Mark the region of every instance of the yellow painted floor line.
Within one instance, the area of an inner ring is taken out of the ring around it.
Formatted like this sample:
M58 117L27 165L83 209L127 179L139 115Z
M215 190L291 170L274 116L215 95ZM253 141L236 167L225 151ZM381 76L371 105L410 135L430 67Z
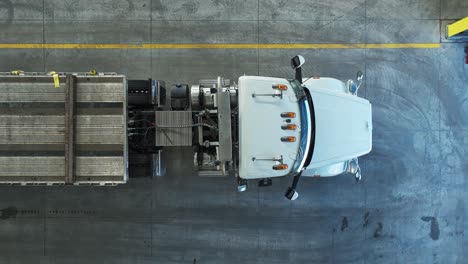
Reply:
M84 49L425 49L440 48L440 43L398 43L376 44L335 44L331 43L327 44L299 44L295 43L291 44L213 44L70 44L26 44L22 43L12 44L0 43L0 49Z

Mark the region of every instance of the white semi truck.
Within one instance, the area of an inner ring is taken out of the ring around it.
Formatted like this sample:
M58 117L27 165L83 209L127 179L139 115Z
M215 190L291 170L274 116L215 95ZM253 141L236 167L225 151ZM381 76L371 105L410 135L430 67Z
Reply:
M296 186L299 176L320 177L334 176L347 172L354 174L358 181L362 177L357 157L370 153L372 146L372 117L371 104L367 100L357 97L357 91L363 76L359 72L356 85L352 80L346 84L339 80L331 78L314 78L302 79L300 72L294 80L289 80L277 78L244 76L239 79L239 154L240 158L239 169L239 177L243 179L254 179L268 177L279 177L293 174L295 178L293 185L287 192L286 196L291 199L297 198ZM293 61L293 67L300 71L303 61L302 57L296 57Z
M259 186L269 186L275 177L293 176L293 182L284 196L292 200L298 198L297 185L300 177L327 177L349 172L358 180L362 179L357 157L370 153L372 146L372 114L370 102L356 95L364 75L359 72L356 81L350 80L345 83L337 79L320 77L302 78L301 67L305 61L301 55L290 60L295 73L294 79L253 76L241 76L237 84L225 79L201 80L197 85L177 84L167 88L164 82L155 80L126 80L124 76L106 73L68 73L30 74L17 71L0 75L0 107L4 110L0 116L0 184L89 184L112 185L126 182L130 176L159 176L164 174L164 149L179 147L192 147L194 151L194 162L200 176L219 176L236 175L239 191L246 191L248 181L259 180Z

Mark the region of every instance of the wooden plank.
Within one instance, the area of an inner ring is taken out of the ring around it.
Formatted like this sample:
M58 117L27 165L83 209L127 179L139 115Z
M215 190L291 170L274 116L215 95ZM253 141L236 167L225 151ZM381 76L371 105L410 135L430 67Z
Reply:
M0 180L7 176L17 177L18 178L31 176L41 178L49 176L62 177L66 174L66 163L64 157L40 156L36 157L28 156L23 157L15 156L10 157L0 156ZM124 157L112 156L100 156L78 157L75 156L74 161L74 165L75 169L74 173L74 177L88 177L94 179L94 177L105 176L122 177L123 172L125 169Z
M10 176L15 178L20 179L24 176L29 176L34 177L41 178L49 176L58 177L62 177L63 182L64 168L64 157L29 157L0 157L0 181L5 181L5 177Z

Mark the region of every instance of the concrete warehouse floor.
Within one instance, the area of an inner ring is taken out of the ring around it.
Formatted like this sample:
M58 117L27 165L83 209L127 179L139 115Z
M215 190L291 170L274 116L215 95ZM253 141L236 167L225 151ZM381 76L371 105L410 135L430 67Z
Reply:
M128 184L116 187L0 187L0 263L269 263L467 263L468 192L468 70L463 68L463 43L445 43L443 26L449 21L468 16L467 0L354 0L350 1L260 0L235 1L231 0L106 0L102 1L80 0L0 0L0 43L132 43L436 43L443 42L440 48L368 49L84 49L0 48L0 71L19 69L27 71L112 71L125 74L132 79L149 77L174 82L193 82L222 75L234 80L242 74L293 77L288 61L293 55L302 54L306 59L305 74L335 77L344 80L354 77L358 69L366 72L365 86L359 93L373 103L374 133L373 152L361 159L363 182L356 184L352 176L346 175L325 179L302 179L299 187L300 197L295 203L284 199L283 194L291 179L275 179L272 187L258 189L253 181L247 193L238 194L234 178L199 178L193 170L190 152L171 153L168 176L155 179L133 179Z

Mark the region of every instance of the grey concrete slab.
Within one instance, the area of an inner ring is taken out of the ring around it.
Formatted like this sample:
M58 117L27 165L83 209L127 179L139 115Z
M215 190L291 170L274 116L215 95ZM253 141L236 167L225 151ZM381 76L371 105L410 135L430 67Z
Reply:
M333 224L321 217L311 217L303 221L291 221L291 219L275 219L274 221L263 223L257 223L261 226L257 229L259 234L258 245L259 249L272 252L275 251L286 253L293 248L292 252L303 251L308 249L313 252L314 251L323 249L327 250L332 244L333 237L332 234L334 232L332 226ZM332 252L323 252L323 255L328 255ZM294 262L291 258L289 261Z
M319 216L326 216L333 225L333 228L341 229L342 221L345 216L349 222L357 222L362 217L365 206L365 189L363 185L356 182L352 175L343 174L338 177L314 179L303 177L300 188L301 197L305 197L299 202L291 205L291 215L300 219L300 216L305 217L314 215ZM341 189L339 193L334 192L337 188ZM292 182L292 178L289 182L288 187ZM285 187L281 188L285 191Z
M22 188L19 186L15 187L1 187L1 194L2 198L0 201L0 248L0 263L13 263L17 256L26 255L32 255L39 256L43 254L44 248L43 242L45 237L44 228L45 205L44 200L46 190L42 187ZM24 197L28 197L26 200Z
M47 219L45 231L46 230L45 254L50 256L61 257L74 256L77 258L84 256L94 256L94 261L98 262L100 257L112 256L116 258L128 256L144 256L149 257L151 248L151 229L147 220L135 219L118 220L114 219L91 220L89 219Z
M366 240L361 247L365 249L367 263L426 263L431 262L438 258L433 255L442 243L438 241L441 236L443 227L434 225L431 232L431 219L435 217L440 220L436 204L442 199L440 171L441 167L439 163L441 152L438 131L378 131L374 132L373 149L367 160L365 172L366 198L366 204L368 212L366 224Z
M314 221L306 222L274 221L259 221L255 218L238 219L227 217L214 217L210 218L199 218L157 219L153 227L153 243L154 247L153 256L160 261L166 263L178 263L191 262L194 258L197 262L210 263L291 263L307 263L315 261L331 260L331 251L326 248L331 245L332 241L330 234L333 230L324 228L327 223L322 218L318 218ZM285 230L283 226L291 226L290 230ZM329 254L323 254L324 248Z
M461 19L467 16L468 12L468 4L466 1L462 0L442 0L441 3L441 19Z
M448 44L443 44L440 53L440 81L439 79L441 106L441 129L448 129L452 128L457 129L468 129L468 91L466 88L466 84L468 81L468 66L464 61L464 47L468 45L461 43L456 43Z
M219 250L213 249L208 251L210 253L206 253L207 251L193 250L189 250L185 251L184 249L176 250L172 249L166 250L162 249L161 252L155 253L154 252L153 263L166 263L171 264L194 263L206 263L210 264L223 263L245 263L249 264L266 263L262 257L258 255L258 251L254 250L233 249L225 250ZM276 262L267 262L270 263L278 263Z
M44 213L45 207L44 201L46 189L43 187L30 187L23 188L20 186L13 187L9 186L3 186L0 188L2 195L2 199L0 199L0 210L2 210L0 215L0 219L19 218L39 218L45 215ZM28 199L24 199L24 197L29 197Z
M302 177L298 185L299 199L293 202L283 198L286 188L292 184L292 177L274 179L273 187L259 188L259 218L265 218L264 230L260 233L264 236L259 239L264 241L262 250L272 256L274 263L310 263L310 261L326 263L362 263L360 244L364 238L364 233L361 227L365 211L365 190L363 185L355 183L354 178L349 175L343 175L336 177L319 179ZM289 242L291 247L280 248ZM285 243L276 242L278 240Z
M99 72L114 72L126 75L128 79L147 79L151 74L151 50L127 49L121 49L117 50L113 49L46 49L46 71L52 71L50 70L69 72L85 72L93 69Z
M258 188L257 192L258 200L258 208L259 206L258 216L264 219L275 219L274 222L266 221L273 225L277 221L281 221L283 222L295 218L289 214L293 211L292 205L288 200L283 198L288 186L290 186L292 182L292 177L283 177L279 178L274 178L272 186L266 187ZM306 195L303 190L307 189L302 189L305 181L301 181L301 190L297 190L302 194L299 195ZM249 182L249 186L256 186L258 182L254 181ZM251 187L249 187L249 192L251 192ZM282 210L278 210L279 207Z
M456 190L461 192L465 190L468 183L466 176L468 173L468 130L451 130L447 131L441 131L441 141L442 155L441 153L442 164L441 173L442 185L447 191Z
M361 214L355 218L351 218L343 216L341 220L340 227L339 229L334 229L335 231L333 235L332 250L332 263L352 263L356 264L361 263L365 263L365 250L362 249L362 245L365 244L365 229L362 225L363 220Z
M367 96L373 105L373 116L374 130L396 130L401 129L410 130L433 129L439 129L439 114L440 106L438 82L438 63L439 49L403 49L387 50L379 49L367 51L366 63L367 67Z
M151 217L151 179L142 179L139 181L133 181L128 184L109 188L98 186L81 188L82 186L66 188L56 187L47 188L46 205L45 213L47 217L53 219L74 218L83 220L90 219L93 221L104 218L125 219L145 219Z
M442 245L444 245L444 250L438 250L438 255L439 259L444 259L451 263L463 263L466 258L466 248L468 244L465 235L467 214L466 213L465 202L468 196L466 191L466 187L456 188L453 189L447 186L441 197L442 198L437 204L438 209L436 220L440 230L440 234L438 242ZM427 223L430 225L434 225L434 221ZM428 232L430 237L431 232Z
M25 71L36 71L40 72L44 71L44 55L42 49L0 49L0 57L2 58L0 61L0 71L6 72L19 69Z
M150 50L126 49L121 50L120 57L121 58L120 65L120 69L117 73L125 74L127 77L127 79L146 79L150 78L153 65L151 63L151 57L152 51Z
M258 16L258 1L254 0L239 1L221 0L203 1L205 0L193 0L189 1L181 0L152 0L152 19L155 20L255 20Z
M439 260L437 253L443 250L439 241L435 241L430 238L428 234L430 231L431 224L422 220L418 217L400 217L392 215L381 214L377 212L372 220L376 222L369 223L369 228L367 238L361 246L366 253L365 259L365 263L433 263Z
M341 80L345 82L349 79L355 79L358 71L361 71L366 74L366 51L363 49L322 49L317 52L318 57L309 60L313 65L315 69L313 73L314 76L333 77ZM365 91L368 84L366 76L359 93L361 97L366 95Z
M441 166L439 162L441 155L441 151L438 131L399 131L380 129L374 129L373 140L373 150L367 159L364 182L366 186L366 205L368 209L379 210L385 215L408 216L416 216L434 213L433 202L441 198Z
M26 20L16 20L9 22L6 20L0 20L0 25L2 29L0 32L0 39L2 43L43 43L43 21L41 20L33 21L35 20L24 21Z
M447 250L438 255L443 255L453 263L463 263L467 256L466 251L468 244L468 240L465 235L465 231L468 226L467 220L468 216L466 208L466 201L468 197L466 174L468 176L468 130L453 130L451 131L441 131L441 138L442 158L441 181L441 199L434 204L437 206L437 212L440 219L438 224L441 226L440 235L441 242L447 245Z
M163 263L182 263L186 262L191 263L195 258L198 262L205 263L237 263L245 261L248 263L256 263L258 248L257 227L261 223L251 223L240 221L229 221L229 218L219 215L222 217L202 218L181 218L171 220L163 219L156 219L153 225L153 256ZM248 225L249 229L244 228Z
M344 21L340 20L301 21L296 21L292 20L286 21L260 21L259 28L259 42L262 43L347 43L365 43L365 22L362 18L361 20L348 20Z
M47 20L125 20L151 20L150 7L150 0L137 0L133 1L119 0L91 1L93 0L70 1L51 0L44 0L44 18Z
M363 259L365 263L372 263L393 264L398 263L397 258L397 253L400 249L400 241L394 237L398 231L396 225L383 225L378 217L375 216L376 222L369 222L368 228L366 228L366 238L361 245L362 250L364 255Z
M227 218L232 218L242 220L242 217L250 217L257 214L257 203L258 196L255 188L250 188L249 192L245 194L236 193L237 187L236 181L234 177L219 178L213 179L200 177L192 174L193 175L171 175L167 177L157 179L154 187L153 210L153 216L162 218L185 217L191 217L210 218L210 216L221 216Z
M27 0L2 0L0 3L0 18L10 22L14 20L43 20L43 1Z
M440 0L418 0L414 1L408 0L395 0L391 1L381 0L368 0L367 3L366 15L368 18L381 19L439 19L440 13ZM426 21L421 21L422 24Z
M192 21L174 21L156 20L152 22L152 43L257 43L258 39L258 21Z
M8 263L14 263L15 257L23 255L38 256L43 255L44 249L44 219L20 219L0 219L0 255L4 258L9 259L14 261Z
M365 1L361 0L355 0L343 2L338 0L326 1L327 2L316 0L310 1L292 0L294 1L271 0L260 0L259 4L260 8L259 15L260 13L260 20L349 20L360 19L365 16Z
M330 222L322 218L310 218L306 221L276 220L267 223L259 229L259 248L262 253L270 257L264 259L261 263L293 263L332 263L334 257L332 249L333 245L333 230L330 226Z
M208 178L197 176L192 164L188 162L193 156L190 147L176 151L166 152L166 159L170 161L167 168L168 176L157 178L153 186L153 257L156 262L165 263L191 263L194 259L201 263L240 263L257 263L258 256L257 234L256 230L262 222L256 219L257 210L256 206L258 198L256 188L252 187L249 192L240 194L236 192L236 180L232 177ZM181 158L186 158L184 163Z
M238 77L244 75L255 75L258 73L257 62L257 49L160 49L153 51L153 78L167 80L168 83L186 83L197 84L200 79L212 79L218 76L224 76L225 78L237 81Z
M128 256L128 255L116 257L108 256L87 255L81 256L72 255L56 257L56 256L17 255L12 257L4 256L0 256L0 263L3 264L15 263L22 264L27 264L31 263L40 264L72 264L89 263L112 264L126 264L130 263L135 264L151 264L155 263L155 259L150 257L140 256Z
M448 213L440 203L445 204L446 197L443 186L444 176L440 174L442 165L438 163L442 157L438 131L397 132L391 131L385 131L374 134L374 147L368 161L367 176L365 181L367 188L367 206L370 212L369 223L373 224L375 229L369 230L369 244L365 243L363 247L369 249L368 263L373 263L377 260L381 263L426 263L444 259L448 263L459 263L451 260L460 253L456 251L460 246L459 242L448 236L452 228L447 223L445 219L454 213ZM449 250L444 250L445 246L449 247Z
M85 72L92 69L99 71L118 72L120 69L120 58L121 50L106 50L84 49L46 49L46 71L62 71L64 72L68 71Z
M438 240L440 240L441 231L437 231L437 225L442 226L443 229L443 221L432 216L427 216L400 219L399 223L403 223L398 226L398 236L405 242L401 243L402 248L398 258L399 262L409 262L414 261L417 263L427 263L444 257L438 255L439 252L444 250L439 248L443 242ZM408 242L411 240L420 242L421 243ZM418 256L416 260L414 255ZM407 253L412 252L412 255Z
M367 36L366 42L369 43L438 43L440 40L440 33L439 20L391 20L369 19L367 21L366 38Z
M46 43L70 43L91 44L95 43L114 44L118 43L131 44L150 43L150 23L146 21L68 21L54 20L54 21L45 21L45 31L44 31Z

